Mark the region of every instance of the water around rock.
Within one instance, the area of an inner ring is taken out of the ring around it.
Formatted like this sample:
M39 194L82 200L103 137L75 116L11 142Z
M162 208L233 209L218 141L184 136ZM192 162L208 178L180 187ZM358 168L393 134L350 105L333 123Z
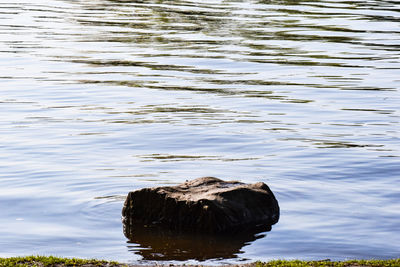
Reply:
M149 0L143 1L99 0L35 0L30 1L0 1L0 140L0 256L40 254L104 259L130 263L153 264L140 261L148 256L149 246L143 234L128 242L121 229L121 210L128 192L141 188L181 184L187 179L212 175L227 180L237 177L244 183L266 182L280 202L280 222L263 238L248 242L237 252L223 254L223 245L205 265L235 264L276 259L380 259L399 257L400 186L400 144L399 140L400 104L400 0L339 1L325 0L306 1L258 0L251 1L223 0ZM191 259L198 259L210 247L200 246L192 249ZM170 259L180 259L181 255L175 250Z

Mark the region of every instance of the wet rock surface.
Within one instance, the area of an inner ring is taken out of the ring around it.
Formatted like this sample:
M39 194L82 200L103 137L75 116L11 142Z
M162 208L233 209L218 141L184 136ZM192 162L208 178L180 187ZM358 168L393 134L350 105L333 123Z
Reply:
M225 181L212 177L203 177L175 186L148 188L130 192L127 197L122 212L125 236L130 237L136 225L142 227L162 227L174 231L189 233L198 233L221 234L246 231L250 232L267 229L279 220L279 205L270 188L264 183L247 184L236 181Z

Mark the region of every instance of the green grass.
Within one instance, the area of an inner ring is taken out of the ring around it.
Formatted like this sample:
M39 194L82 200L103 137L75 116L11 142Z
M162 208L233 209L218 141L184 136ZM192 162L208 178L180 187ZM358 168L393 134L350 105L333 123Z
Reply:
M69 258L63 258L51 256L28 256L24 257L0 258L0 267L17 266L127 266L124 264L120 264L116 262L112 262L100 260L91 259L89 260L85 259Z
M54 266L58 267L67 266L75 266L90 267L94 266L111 267L119 267L128 266L128 265L115 262L91 259L62 258L51 256L48 257L44 256L28 256L25 257L0 258L0 267L17 266L38 266L42 267L49 266ZM400 267L400 259L395 259L391 260L355 260L339 262L329 261L307 261L293 260L289 261L285 260L278 260L267 262L255 262L255 263L239 265L245 267ZM182 266L189 267L189 265L183 265ZM156 266L161 267L161 264ZM148 267L152 265L145 265ZM169 267L170 265L163 265Z

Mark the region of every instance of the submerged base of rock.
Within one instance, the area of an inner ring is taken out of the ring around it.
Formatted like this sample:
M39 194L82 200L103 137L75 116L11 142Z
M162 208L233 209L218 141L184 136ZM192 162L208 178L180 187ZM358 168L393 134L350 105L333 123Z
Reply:
M279 219L279 208L278 203L272 192L265 183L247 184L235 181L225 181L212 177L203 177L175 186L148 188L130 192L127 197L122 212L124 225L129 227L133 225L138 225L164 227L170 230L198 233L230 233L240 231L248 231L269 226L276 223Z
M156 226L147 227L139 224L133 225L124 225L124 235L129 239L128 246L134 253L140 255L143 260L160 261L181 261L192 260L203 261L211 259L231 259L237 257L237 255L243 253L242 248L247 245L256 240L266 236L260 232L271 231L271 226L255 231L243 231L233 234L229 233L225 234L212 234L183 232L179 232Z

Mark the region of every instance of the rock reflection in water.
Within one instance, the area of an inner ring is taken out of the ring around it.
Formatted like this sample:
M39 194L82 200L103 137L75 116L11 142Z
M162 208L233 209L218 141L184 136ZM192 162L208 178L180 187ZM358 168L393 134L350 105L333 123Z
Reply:
M202 261L212 259L223 259L236 258L238 254L242 253L241 248L256 240L265 236L263 232L271 230L271 226L264 226L258 230L247 232L242 232L234 234L220 235L193 234L185 233L179 233L159 227L152 227L140 225L132 225L124 224L124 234L129 240L128 249L133 252L143 257L143 260L162 260L166 261L175 260L181 261L186 260L195 260Z

